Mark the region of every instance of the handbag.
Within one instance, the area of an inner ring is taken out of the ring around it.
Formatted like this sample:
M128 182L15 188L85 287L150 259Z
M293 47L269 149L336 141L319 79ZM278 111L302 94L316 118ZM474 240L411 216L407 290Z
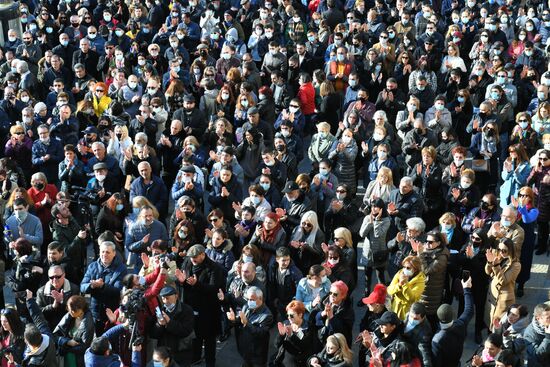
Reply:
M471 159L467 158L464 163L466 168L470 168L475 172L489 172L490 170L490 163L488 159Z

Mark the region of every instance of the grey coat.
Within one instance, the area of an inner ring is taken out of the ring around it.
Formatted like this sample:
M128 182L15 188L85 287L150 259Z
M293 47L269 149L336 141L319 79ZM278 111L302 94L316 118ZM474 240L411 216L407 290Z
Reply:
M373 260L373 254L380 251L388 251L386 237L391 221L389 217L383 217L379 220L372 220L370 215L367 215L363 220L359 233L359 234L364 240L362 254L360 260L360 264L367 267L383 267L387 264L387 259L382 263L375 263Z
M331 149L333 145L337 140L334 136L330 134L325 138L321 138L320 134L318 133L313 136L310 145L308 149L308 156L313 163L319 163L323 159L329 158L328 157Z

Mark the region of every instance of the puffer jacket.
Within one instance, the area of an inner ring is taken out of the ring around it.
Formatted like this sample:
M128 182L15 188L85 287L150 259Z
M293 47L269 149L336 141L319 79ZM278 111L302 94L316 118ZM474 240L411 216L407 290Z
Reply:
M355 159L358 152L358 147L356 142L353 138L350 143L341 152L337 150L337 145L342 141L336 140L333 144L330 152L327 157L335 163L333 173L338 177L339 183L343 183L349 186L351 192L355 192L357 184L355 164Z
M369 214L363 220L359 233L364 240L362 255L360 259L361 264L367 267L384 267L387 262L387 254L384 262L375 262L373 256L375 253L384 252L388 253L387 242L386 236L390 226L391 222L388 216L373 220Z
M427 315L433 315L436 313L437 309L441 303L445 284L446 273L447 265L450 254L449 250L444 246L440 246L433 250L426 250L419 255L422 262L422 269L426 277L425 288L420 301L425 305Z
M233 245L232 241L230 239L226 239L218 248L213 247L211 240L207 243L206 253L209 258L213 261L221 266L224 270L225 274L227 274L235 261L234 255L232 251Z
M308 320L309 314L313 309L312 303L315 298L313 290L307 281L307 278L302 278L298 283L296 294L296 300L301 301L304 305L306 309L305 319ZM322 300L326 295L328 295L331 283L328 278L322 282L320 288L319 292L319 296Z
M61 320L54 330L54 338L58 348L58 353L63 356L68 353L72 353L76 355L77 366L84 366L84 354L86 350L91 344L94 337L94 333L95 329L93 317L89 309L84 315L82 321L76 331L72 331L75 325L75 318L68 313ZM72 339L79 343L77 346L71 347L66 344Z

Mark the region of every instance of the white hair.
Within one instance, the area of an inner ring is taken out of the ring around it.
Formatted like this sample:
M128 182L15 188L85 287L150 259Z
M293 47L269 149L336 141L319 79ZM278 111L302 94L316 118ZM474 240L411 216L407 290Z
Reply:
M253 293L256 297L257 298L263 300L263 291L259 288L255 286L252 286L246 290L246 295L248 299Z
M426 225L423 219L418 217L413 217L406 220L406 224L407 228L421 232L425 232Z

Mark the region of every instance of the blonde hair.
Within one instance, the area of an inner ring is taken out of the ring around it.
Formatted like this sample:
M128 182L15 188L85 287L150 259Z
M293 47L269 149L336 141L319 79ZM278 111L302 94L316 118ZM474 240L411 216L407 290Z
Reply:
M326 80L320 85L320 89L319 93L321 97L327 96L327 95L335 93L335 90L332 82L328 80Z
M445 212L439 219L439 223L442 224L447 221L450 221L455 226L457 225L456 216L454 213L450 212Z
M431 156L434 161L436 160L437 154L435 148L432 146L427 146L429 147L424 147L421 152L422 155L427 154Z
M381 167L378 172L376 178L378 179L385 175L388 177L388 181L387 184L392 184L393 182L393 174L391 170L387 167Z
M132 203L132 207L138 208L142 208L144 206L148 206L152 208L154 218L157 219L159 218L159 213L157 209L146 197L142 196L137 196L133 198Z
M31 177L31 184L36 181L39 180L44 181L46 186L48 183L48 182L47 178L45 174L41 172L36 172L38 173L34 173Z
M473 183L475 180L475 171L471 170L473 169L466 168L468 169L464 169L461 173L460 176L463 177L470 179Z
M338 351L335 353L335 357L344 361L349 364L352 364L353 354L348 345L345 336L341 333L336 333L329 336L326 343L330 343L338 347Z
M344 227L339 227L334 230L334 236L337 237L344 239L345 243L345 246L349 248L353 248L352 234L351 234L350 230Z
M318 130L322 128L327 129L330 133L330 128L331 128L330 124L326 122L319 122L316 126Z
M24 134L24 129L21 125L15 124L10 127L10 134L13 135L18 132L23 132Z
M125 125L115 125L114 129L116 134L116 130L118 129L120 130L122 134L122 138L120 139L124 139L128 137L129 135L128 127Z

